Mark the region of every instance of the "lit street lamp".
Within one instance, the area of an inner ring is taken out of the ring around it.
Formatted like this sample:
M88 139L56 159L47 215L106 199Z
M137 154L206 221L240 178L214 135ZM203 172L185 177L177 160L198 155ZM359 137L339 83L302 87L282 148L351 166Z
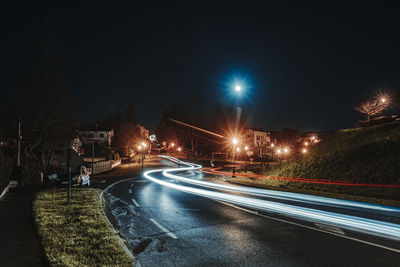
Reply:
M233 146L232 154L233 160L232 175L232 178L236 177L235 174L236 170L235 169L235 147L238 143L238 139L237 138L233 138L232 140ZM236 148L239 149L241 148Z
M178 154L178 168L180 168L180 156L179 158L180 154L180 153L182 149L183 148L179 147L177 148Z
M141 159L139 156L139 165L141 162L141 168L143 171L143 165L144 157L143 159L144 154L145 153L141 152L142 151L142 147L140 144L137 148L139 152L140 150L141 157Z
M244 149L246 152L245 158L245 162L244 169L245 167L245 172L247 172L247 165L246 167L247 161L246 160L248 156L247 153L247 152L249 148L247 145L244 147Z
M235 87L235 91L238 92L240 92L242 88L241 87L240 85L236 85Z

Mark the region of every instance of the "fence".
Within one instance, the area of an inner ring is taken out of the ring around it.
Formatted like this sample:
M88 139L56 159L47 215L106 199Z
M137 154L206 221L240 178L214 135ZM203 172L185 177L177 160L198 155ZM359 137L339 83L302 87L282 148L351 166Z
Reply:
M91 174L95 174L110 170L115 167L121 164L121 160L106 160L108 161L104 161L94 162L93 164L89 162L87 162L87 166L91 173ZM93 167L93 171L92 169Z

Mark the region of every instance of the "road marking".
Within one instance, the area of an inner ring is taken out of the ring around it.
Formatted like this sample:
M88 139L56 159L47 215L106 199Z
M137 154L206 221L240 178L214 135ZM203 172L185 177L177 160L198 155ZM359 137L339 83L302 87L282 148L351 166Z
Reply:
M237 209L263 217L274 220L290 224L309 229L317 231L322 232L340 237L355 241L369 245L392 251L398 253L400 253L400 249L397 249L378 244L359 239L352 237L328 231L321 229L316 228L285 220L258 213L258 212L254 211L234 205L234 204L227 203L222 201L216 201L222 204L230 206Z
M132 190L130 188L129 191L130 195L132 192Z
M146 183L150 181L146 180L134 180L134 182L144 182L142 183L146 182Z
M136 184L133 183L129 186L132 187Z
M131 199L132 201L135 205L135 206L140 207L140 206L136 201L135 199Z
M344 231L340 228L328 225L316 223L314 223L315 226L320 229L327 231L332 232L343 235L346 235Z
M154 223L152 224L154 224L162 231L172 238L175 239L179 238L173 233L167 229L165 228L161 225L155 220L152 218L149 219Z

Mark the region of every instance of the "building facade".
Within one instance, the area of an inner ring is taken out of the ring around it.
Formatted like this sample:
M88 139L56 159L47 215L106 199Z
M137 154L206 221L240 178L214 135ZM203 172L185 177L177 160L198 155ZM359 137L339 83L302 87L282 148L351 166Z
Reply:
M109 130L110 129L94 129L92 130L79 130L78 133L83 144L85 144L93 142L100 143L98 144L103 143L109 146L111 146L112 141L114 137L114 133L113 129Z
M245 142L244 142L246 146L248 146L249 151L252 151L254 155L258 155L258 157L263 157L263 155L267 153L268 148L271 141L270 132L264 130L260 128L248 128L246 131Z

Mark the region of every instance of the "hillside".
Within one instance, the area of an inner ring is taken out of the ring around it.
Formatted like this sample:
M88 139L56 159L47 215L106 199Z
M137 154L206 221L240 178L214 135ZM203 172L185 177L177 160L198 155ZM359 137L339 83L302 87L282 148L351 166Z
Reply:
M339 179L360 182L387 184L400 184L400 123L395 124L387 124L361 128L345 129L334 132L321 142L314 146L307 157L301 160L289 162L266 174L271 175L310 178L316 178Z

